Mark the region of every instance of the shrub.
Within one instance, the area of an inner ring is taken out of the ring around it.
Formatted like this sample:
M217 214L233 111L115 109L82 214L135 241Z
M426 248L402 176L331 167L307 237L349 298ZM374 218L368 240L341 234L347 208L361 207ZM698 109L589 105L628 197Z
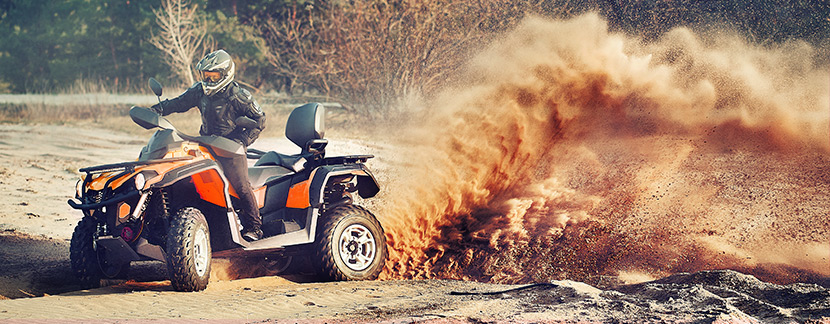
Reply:
M543 1L487 0L470 1L458 0L356 0L347 2L291 3L267 11L261 10L247 21L262 33L269 50L266 56L275 69L275 73L285 79L286 91L313 89L328 97L343 103L346 108L370 114L395 108L401 99L429 96L455 77L456 72L463 66L469 54L483 44L492 34L510 27L528 13L541 12ZM559 11L566 11L568 6L561 6Z

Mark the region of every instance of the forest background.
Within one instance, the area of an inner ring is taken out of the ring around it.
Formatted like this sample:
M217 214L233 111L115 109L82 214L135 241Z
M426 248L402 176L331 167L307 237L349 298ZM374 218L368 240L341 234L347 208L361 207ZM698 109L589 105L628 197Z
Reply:
M203 54L218 48L229 50L237 64L237 79L255 92L294 95L311 95L342 103L347 110L370 114L394 107L396 101L429 96L453 80L471 54L482 48L492 36L512 27L526 15L565 18L591 11L598 12L606 18L612 30L640 37L647 42L678 26L685 26L702 33L734 31L756 44L775 44L795 40L808 42L826 54L827 46L821 42L830 38L830 4L824 0L791 1L601 0L376 0L318 1L253 0L249 1L185 0L138 1L134 0L0 0L0 93L72 93L80 91L102 91L112 93L146 93L146 78L154 77L171 86L182 89L193 82L192 66Z

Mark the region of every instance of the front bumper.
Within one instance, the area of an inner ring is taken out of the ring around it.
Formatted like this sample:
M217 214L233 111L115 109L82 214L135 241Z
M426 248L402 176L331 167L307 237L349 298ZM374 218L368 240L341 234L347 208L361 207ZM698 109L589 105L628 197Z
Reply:
M103 201L95 203L90 203L86 204L77 202L71 198L67 201L70 206L75 209L84 210L91 210L98 209L104 206L111 205L123 201L135 198L141 195L141 192L137 191L131 191L126 193L115 196Z

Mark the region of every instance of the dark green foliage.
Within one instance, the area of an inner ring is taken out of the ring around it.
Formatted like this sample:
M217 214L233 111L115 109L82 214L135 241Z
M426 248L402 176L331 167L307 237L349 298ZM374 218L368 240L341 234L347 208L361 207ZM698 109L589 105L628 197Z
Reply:
M395 61L366 55L365 48L384 46L397 50L391 56L448 55L435 49L457 48L462 58L467 47L450 44L442 47L442 41L457 39L453 29L488 34L509 28L527 12L550 17L567 17L590 11L597 11L607 18L612 29L653 39L675 27L686 26L701 32L726 30L737 31L755 44L773 44L799 38L821 47L830 35L830 2L823 0L727 0L719 1L685 0L586 0L523 1L517 0L442 1L388 0L384 1L258 0L242 1L194 0L209 23L209 34L217 48L225 48L238 61L239 79L256 88L311 90L358 105L367 98L393 97L413 91L429 94L430 85L394 83L401 77L390 72L396 66L410 68ZM164 82L174 77L162 61L161 52L147 43L152 31L158 29L152 9L160 7L160 1L116 0L0 0L0 93L46 92L66 90L79 81L101 83L106 89L142 91L147 78L153 76ZM407 78L444 79L449 61L426 61ZM298 28L294 38L274 38L272 26L287 23ZM363 76L353 75L385 61L389 66ZM366 89L343 87L343 78L365 85ZM375 29L386 25L401 29L379 34ZM341 55L363 55L366 60L342 60ZM294 50L303 50L302 57L289 55ZM353 64L347 67L331 65L344 63ZM432 70L441 72L438 76L429 74ZM431 40L418 43L413 38ZM482 43L472 36L473 44ZM433 47L418 50L418 46ZM314 63L324 64L309 68Z
M258 88L265 86L271 86L270 81L273 77L271 68L264 56L265 44L253 28L249 26L242 25L235 17L230 15L224 10L207 10L208 30L216 45L216 49L224 49L231 54L237 66L237 80L244 81L243 85Z
M740 32L753 42L762 44L785 41L791 39L801 39L816 43L826 40L830 34L830 2L822 0L787 1L783 0L738 0L716 1L687 0L675 1L667 0L651 1L629 0L596 1L596 8L605 14L613 28L626 32L638 34L653 38L657 37L674 27L687 26L702 32L725 29Z
M0 5L0 84L0 92L26 93L65 90L78 81L102 83L107 89L120 90L143 90L147 78L153 76L165 81L173 76L162 62L161 53L147 42L152 30L158 29L152 9L161 6L157 1L70 0L60 1L45 1L1 0ZM266 65L255 43L257 36L238 23L234 17L228 17L217 11L206 11L205 15L212 18L210 34L216 39L217 46L226 48L238 58L243 78L250 77L250 83L258 86L265 83Z
M93 80L102 82L113 88L125 90L152 71L158 71L160 67L158 60L145 58L158 55L145 45L144 36L151 26L150 14L150 3L141 1L72 0L60 1L12 1L3 2L3 18L0 23L0 82L8 83L12 92L39 92L65 88L79 80Z

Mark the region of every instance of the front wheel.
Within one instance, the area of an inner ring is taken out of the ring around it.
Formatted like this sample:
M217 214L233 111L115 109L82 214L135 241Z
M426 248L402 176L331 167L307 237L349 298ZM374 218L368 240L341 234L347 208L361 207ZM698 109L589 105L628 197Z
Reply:
M71 268L80 281L82 288L86 289L100 287L100 279L124 278L129 269L129 262L120 264L114 263L108 260L104 249L96 244L96 240L98 236L98 223L93 219L85 216L77 225L73 233L70 245L70 258Z
M167 267L173 288L178 291L199 291L205 289L209 281L211 260L210 233L206 219L200 210L192 207L187 207L180 210L171 222L167 237Z
M326 213L318 229L316 248L316 265L322 275L332 280L369 280L376 279L382 270L387 257L387 249L384 232L376 218L367 210L360 206L349 205L337 207Z

